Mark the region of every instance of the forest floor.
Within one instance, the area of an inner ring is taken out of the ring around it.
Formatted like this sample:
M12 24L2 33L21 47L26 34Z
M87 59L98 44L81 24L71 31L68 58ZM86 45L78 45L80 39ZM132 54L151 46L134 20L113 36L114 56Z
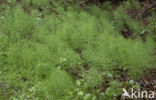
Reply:
M132 8L129 12L128 10L128 14L135 20L136 20L140 19L138 18L141 17L142 24L146 26L147 25L149 24L148 16L149 17L151 16L153 11L156 12L156 0L140 0L141 9L139 11L134 8L134 9ZM138 81L134 84L137 84L141 86L141 90L150 90L148 91L152 90L155 91L156 89L156 68L152 68L154 69L149 69L144 72L144 76ZM105 2L105 0L98 1L98 0L96 2L96 0L93 2L85 2L81 4L84 7L91 3L92 3L100 7L103 2ZM114 9L120 5L122 5L123 0L114 0L114 2L112 2L112 4L114 8ZM130 78L122 76L124 77L120 77L118 80L121 82L129 80L129 79ZM129 37L130 33L130 31L126 31L128 32L123 32L123 36L127 38ZM122 73L122 71L120 72L119 70L119 73ZM144 36L141 37L144 38ZM156 97L156 94L155 95Z
M135 9L137 8L133 8L127 12L131 17L132 18L137 21L141 21L143 26L147 26L150 24L149 17L151 17L153 12L156 12L156 0L140 0L141 9L139 10ZM143 74L143 76L136 81L134 81L133 85L137 86L141 86L140 87L141 90L154 91L156 90L156 68L151 68L153 69L147 69ZM120 69L117 69L116 71L119 76L112 77L116 80L124 84L126 84L126 87L130 87L128 86L127 86L126 82L130 82L131 80L131 79L128 75L127 77L127 72ZM81 2L79 5L84 9L86 9L88 5L93 4L98 5L96 6L102 7L102 3L106 1L104 0L92 0L94 1L89 2L91 1L85 2ZM0 81L0 87L4 88L3 89L2 94L3 96L3 93L8 95L12 95L13 93L12 94L10 93L7 94L7 88L13 88L15 87L7 86L7 83L3 82ZM121 32L124 38L125 37L127 39L131 38L133 39L132 33L128 28L127 30L129 31L122 30ZM122 5L123 0L114 0L114 2L112 2L113 9L115 9L120 5ZM75 70L68 68L70 69L66 70L68 72L73 74L77 74L75 75L77 79L77 76L82 73L80 73L79 69L73 69ZM29 13L29 11L32 7L32 5L26 6L22 4L21 4L24 10L24 11ZM89 70L89 64L85 62L85 64L83 64L84 69L87 74ZM105 87L108 87L104 85L108 85L106 81L106 84L102 84L100 87L103 92L106 90ZM80 57L80 59L85 59L81 58L82 54L81 56L81 50L77 49L75 51ZM140 37L145 41L146 34L141 34ZM57 15L60 15L54 10L51 11L51 12ZM28 79L24 77L23 79L22 77L23 82L28 81ZM1 0L0 3L6 3L7 0ZM43 9L39 8L38 7L39 12L43 12ZM21 0L17 0L17 1L20 5ZM118 100L122 99L121 98L121 94L118 98ZM62 64L63 60L60 64L61 67L61 64L66 67L67 66ZM156 41L156 37L154 37L155 43ZM19 90L17 88L17 90L15 89L15 92ZM108 81L110 81L109 78ZM156 30L154 31L155 32L156 32ZM40 43L43 44L45 43ZM156 55L155 58L156 60ZM104 71L103 73L105 74ZM41 17L43 17L42 15ZM105 76L104 74L103 76ZM73 70L73 73L72 72ZM106 80L107 82L107 79ZM155 95L156 97L156 94Z
M151 15L151 10L154 10L156 13L156 0L140 0L141 9L138 11L136 9L132 9L129 14L130 14L130 16L136 20L137 20L137 18L141 16L142 20L142 22L144 25L148 25L149 24L148 17L152 16ZM150 69L145 72L144 71L144 75L140 80L140 81L137 82L139 83L135 83L140 85L142 90L151 90L155 91L156 89L156 68L154 69ZM122 3L121 1L119 4ZM114 5L116 5L115 3ZM128 35L128 32L127 33Z

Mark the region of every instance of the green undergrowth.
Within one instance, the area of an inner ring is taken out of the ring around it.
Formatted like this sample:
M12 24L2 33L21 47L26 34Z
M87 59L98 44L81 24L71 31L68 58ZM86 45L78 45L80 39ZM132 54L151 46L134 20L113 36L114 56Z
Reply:
M130 16L126 14L125 9L129 9L130 4L127 3L125 8L123 6L119 7L114 10L110 7L105 6L102 9L95 6L91 6L84 10L82 8L71 5L61 2L51 5L50 0L23 0L19 2L10 1L6 7L6 3L1 7L0 20L0 89L0 99L5 100L46 100L94 100L115 99L122 94L122 88L125 86L120 81L116 80L116 77L123 73L129 78L133 80L138 80L146 69L153 68L155 64L155 60L154 56L155 50L155 44L153 40L152 34L147 35L145 41L140 37L143 27L140 22L133 20ZM125 25L127 25L131 33L136 38L124 38L122 35L122 29L126 30ZM118 70L121 73L117 73ZM106 10L103 9L106 7Z

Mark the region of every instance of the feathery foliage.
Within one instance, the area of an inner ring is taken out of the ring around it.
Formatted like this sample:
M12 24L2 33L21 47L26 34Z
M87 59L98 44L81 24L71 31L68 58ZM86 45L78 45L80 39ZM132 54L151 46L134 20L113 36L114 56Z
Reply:
M79 100L98 100L115 98L120 95L122 84L115 80L116 74L119 75L116 71L123 70L127 76L134 80L141 77L146 69L154 67L155 63L155 44L151 34L147 35L145 42L141 39L140 35L144 27L141 25L140 21L133 20L126 12L127 9L131 9L132 5L139 8L137 0L133 5L128 1L124 3L124 6L119 6L116 10L112 10L112 7L108 7L110 3L104 4L102 9L92 5L85 10L80 7L75 7L72 5L67 5L64 1L64 6L60 7L61 3L54 3L52 8L49 0L21 0L25 6L31 6L29 13L20 3L14 2L17 4L5 9L0 15L0 61L0 84L7 85L0 92L0 99L16 99L21 100L25 99L42 100L72 100L70 99ZM124 38L121 33L128 28L135 38ZM107 84L107 89L102 89L103 84ZM113 89L119 87L121 87L113 92L109 92ZM107 76L111 82L106 81ZM118 94L114 94L117 90ZM108 9L104 9L105 6ZM99 89L96 92L95 89Z

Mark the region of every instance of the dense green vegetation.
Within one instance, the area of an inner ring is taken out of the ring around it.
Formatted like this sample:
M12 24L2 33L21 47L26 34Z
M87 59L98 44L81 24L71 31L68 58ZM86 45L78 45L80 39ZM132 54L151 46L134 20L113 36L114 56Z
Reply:
M137 21L131 18L126 12L126 10L131 9L132 6L140 10L138 1L134 3L126 2L122 6L118 6L115 10L111 7L110 3L106 3L100 8L93 5L88 6L84 9L77 5L70 3L60 1L54 2L50 0L22 0L17 2L16 0L7 0L9 2L0 4L0 79L0 99L3 100L73 100L94 100L115 99L122 94L122 88L127 86L127 84L135 86L132 80L137 80L142 76L144 71L150 68L153 68L155 64L155 60L154 56L155 52L155 44L153 40L153 21L151 16L151 26L143 26L140 20ZM122 76L120 75L124 73L125 77L130 77L129 83L120 82L117 78ZM129 37L125 38L122 34L122 30L129 30L131 33ZM140 36L147 32L145 40Z

